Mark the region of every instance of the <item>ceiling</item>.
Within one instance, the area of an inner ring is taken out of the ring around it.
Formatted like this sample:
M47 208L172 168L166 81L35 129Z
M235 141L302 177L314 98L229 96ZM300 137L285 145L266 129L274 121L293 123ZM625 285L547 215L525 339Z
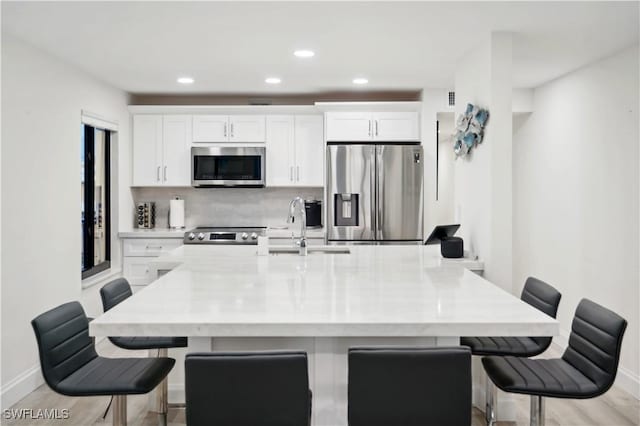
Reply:
M639 32L639 2L237 2L2 2L2 31L13 35L85 70L96 77L130 93L255 93L276 94L355 90L352 79L361 76L370 80L363 90L403 90L452 87L456 65L462 56L491 31L514 31L514 87L533 87L638 42ZM305 60L294 57L292 51L305 47L315 51L315 57ZM195 84L184 86L176 83L176 77L184 75L195 77ZM281 77L282 84L271 86L263 81L270 76Z

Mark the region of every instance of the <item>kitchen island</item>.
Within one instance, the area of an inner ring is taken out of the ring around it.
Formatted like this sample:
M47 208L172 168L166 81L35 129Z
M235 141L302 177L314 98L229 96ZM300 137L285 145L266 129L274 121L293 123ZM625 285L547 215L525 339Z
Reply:
M558 334L558 322L467 269L474 265L443 261L431 246L348 246L349 254L314 254L304 257L293 254L256 256L256 246L194 246L184 245L153 261L153 268L172 271L90 323L90 334L97 336L189 336L189 351L227 350L301 349L309 353L310 385L314 393L314 425L346 425L346 357L349 346L376 344L381 345L458 345L460 336L546 336ZM171 397L176 400L180 387L178 382Z

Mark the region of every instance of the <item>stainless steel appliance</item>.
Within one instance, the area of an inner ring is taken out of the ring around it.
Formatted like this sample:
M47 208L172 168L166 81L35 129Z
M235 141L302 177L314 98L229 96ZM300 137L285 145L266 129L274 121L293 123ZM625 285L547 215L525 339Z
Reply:
M139 202L136 206L135 219L137 228L150 229L155 227L155 202Z
M258 236L262 236L266 235L266 227L199 227L184 233L184 244L219 244L223 245L228 244L257 245Z
M265 187L265 147L191 147L192 164L192 187L235 187L239 186L252 187Z
M329 143L327 147L327 238L328 242L411 243L423 243L423 148L416 144L357 144Z
M306 228L313 229L322 228L322 201L313 199L308 199L304 201L305 206L306 218Z

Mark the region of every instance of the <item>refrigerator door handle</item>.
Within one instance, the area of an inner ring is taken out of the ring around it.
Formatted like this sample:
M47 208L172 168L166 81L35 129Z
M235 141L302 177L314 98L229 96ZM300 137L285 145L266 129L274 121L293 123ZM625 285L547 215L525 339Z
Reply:
M384 146L377 145L375 153L376 156L375 161L375 201L375 223L376 221L375 234L376 240L383 240L382 230L383 228L382 224L384 220L382 207L384 203L384 188L381 187L384 181L383 164L383 154Z

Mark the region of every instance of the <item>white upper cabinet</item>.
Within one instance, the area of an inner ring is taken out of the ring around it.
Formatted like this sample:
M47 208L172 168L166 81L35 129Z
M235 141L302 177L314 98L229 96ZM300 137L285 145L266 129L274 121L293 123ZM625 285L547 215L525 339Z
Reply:
M135 115L133 118L133 186L156 186L161 184L162 160L162 116L152 115Z
M190 186L191 182L190 153L190 147L192 139L192 120L191 116L185 115L165 115L163 118L163 167L162 174L163 184L171 186Z
M229 125L228 120L228 116L224 115L195 115L193 118L193 142L224 142L228 141L228 129Z
M288 116L267 116L266 168L266 186L292 186L294 183L294 165L295 161L294 144L294 116L286 115Z
M191 116L185 115L133 115L133 186L190 186L190 150L191 138Z
M266 135L265 126L265 116L261 115L193 115L193 142L198 143L233 142L241 142L256 143L265 142Z
M375 140L390 141L414 141L420 139L419 130L419 114L416 112L377 112L372 114L373 126L373 135Z
M371 113L365 112L328 112L326 115L327 121L326 125L327 141L368 141L372 139L372 128Z
M419 122L419 114L415 112L329 112L325 115L327 119L326 127L327 141L420 141Z
M295 146L296 168L295 172L296 184L302 186L309 186L320 187L324 185L324 151L323 124L323 117L320 115L299 115L295 117Z
M265 128L265 116L249 115L229 116L229 142L265 142L266 133Z
M321 115L289 115L285 116L267 116L267 131L266 154L267 167L266 171L267 181L267 186L285 186L289 187L296 186L323 186L324 154L323 119Z

